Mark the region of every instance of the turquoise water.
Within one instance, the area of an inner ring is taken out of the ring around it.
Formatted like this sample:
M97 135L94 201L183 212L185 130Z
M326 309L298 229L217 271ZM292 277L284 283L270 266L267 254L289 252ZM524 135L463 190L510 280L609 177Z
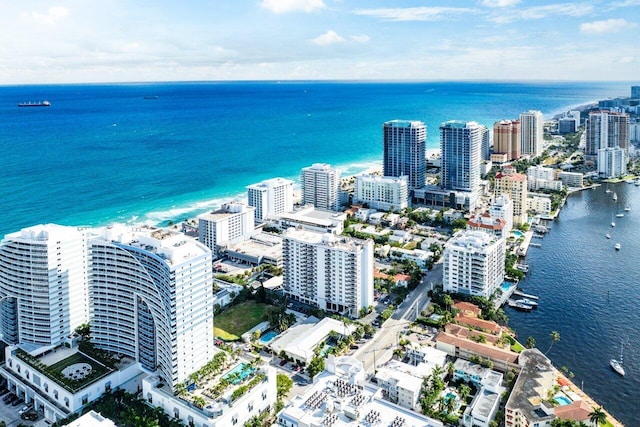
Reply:
M255 371L255 369L244 363L241 363L236 366L230 371L222 377L226 380L229 380L234 374L238 374L238 378L232 381L234 384L238 384L243 381Z
M559 406L563 406L571 404L572 402L569 398L561 394L554 396L554 400L558 403Z
M523 237L524 235L521 231L517 230L513 230L512 233L518 238Z
M516 284L509 282L503 282L501 285L501 289L503 292L503 293L507 291Z
M629 83L452 82L360 83L298 82L184 83L0 86L0 197L3 209L0 236L27 226L50 222L71 225L99 225L117 222L162 224L190 217L219 206L223 201L245 196L246 185L277 176L298 179L301 168L322 161L341 167L346 175L382 162L382 123L392 119L423 120L427 125L427 149L439 148L438 126L449 119L474 120L490 127L495 120L517 117L522 110L540 109L547 117L584 102L629 94ZM18 101L50 99L49 108L17 108ZM143 99L150 94L159 97L153 100Z
M260 342L265 345L269 343L278 336L278 332L271 330L270 330L261 335L259 339Z

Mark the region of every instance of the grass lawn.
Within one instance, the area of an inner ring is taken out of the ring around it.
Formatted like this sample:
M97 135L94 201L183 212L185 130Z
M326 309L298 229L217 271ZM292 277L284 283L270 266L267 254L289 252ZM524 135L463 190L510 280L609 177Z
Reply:
M258 303L254 301L248 301L228 308L214 318L214 336L227 341L239 339L241 335L266 319L265 312L267 305Z
M513 343L511 346L511 350L514 352L519 353L523 351L524 349L524 348L520 343L516 341L514 345Z

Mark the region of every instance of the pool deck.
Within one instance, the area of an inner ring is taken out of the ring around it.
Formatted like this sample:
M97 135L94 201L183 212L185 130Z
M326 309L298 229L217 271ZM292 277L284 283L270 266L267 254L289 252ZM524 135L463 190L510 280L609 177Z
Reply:
M557 370L557 374L559 379L561 378L569 384L569 387L573 393L577 394L578 396L590 406L595 409L595 408L600 407L607 417L607 420L615 427L625 427L622 423L616 419L609 413L600 404L596 402L588 395L577 386L559 370Z

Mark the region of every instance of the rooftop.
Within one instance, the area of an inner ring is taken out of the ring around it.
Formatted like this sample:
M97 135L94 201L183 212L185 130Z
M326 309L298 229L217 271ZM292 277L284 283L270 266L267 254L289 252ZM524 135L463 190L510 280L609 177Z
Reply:
M556 378L555 370L547 357L538 350L534 348L525 350L521 353L519 363L522 367L521 371L515 383L511 394L506 404L507 410L518 410L522 413L530 420L542 420L553 419L554 415L548 415L541 407L541 400L545 398L547 390L552 388Z

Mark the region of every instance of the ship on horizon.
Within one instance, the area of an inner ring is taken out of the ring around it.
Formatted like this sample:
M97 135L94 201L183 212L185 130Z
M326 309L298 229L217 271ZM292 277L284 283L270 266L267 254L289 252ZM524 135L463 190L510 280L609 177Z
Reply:
M47 107L51 106L51 103L47 100L43 100L45 101L28 102L24 102L18 103L18 107Z

